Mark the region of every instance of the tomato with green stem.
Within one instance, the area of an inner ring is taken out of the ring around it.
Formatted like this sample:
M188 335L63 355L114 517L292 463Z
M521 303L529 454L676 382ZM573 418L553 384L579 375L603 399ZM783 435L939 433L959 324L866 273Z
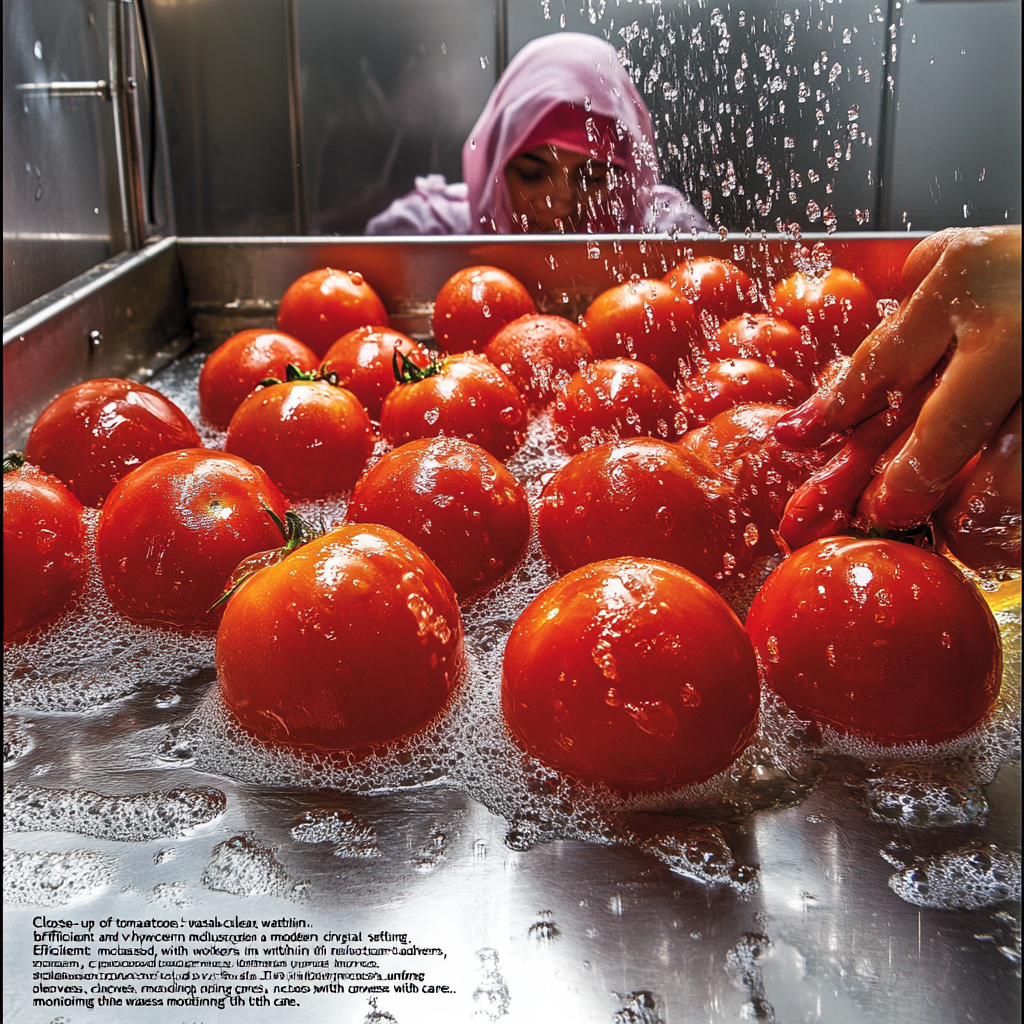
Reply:
M244 581L227 601L217 638L216 663L222 696L243 726L264 740L296 747L345 749L395 740L424 726L443 709L459 681L462 653L462 625L455 594L437 567L417 546L386 526L350 523L300 547Z

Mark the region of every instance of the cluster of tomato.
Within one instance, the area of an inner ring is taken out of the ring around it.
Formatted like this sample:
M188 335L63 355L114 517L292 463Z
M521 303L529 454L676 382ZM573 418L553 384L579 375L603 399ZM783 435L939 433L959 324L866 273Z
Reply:
M383 742L420 728L443 708L458 680L463 638L458 602L497 582L523 558L532 529L527 493L502 463L521 445L530 416L550 405L555 442L573 457L544 485L536 519L541 547L563 576L525 609L507 641L501 699L508 726L538 758L584 779L637 790L706 779L731 763L756 732L760 678L803 716L884 742L941 741L971 729L993 708L1002 673L998 635L987 605L948 560L912 545L846 536L852 495L821 485L851 463L847 437L810 452L779 443L775 423L833 375L879 319L875 298L856 276L838 268L817 279L795 274L765 296L743 270L724 259L686 260L662 280L632 280L598 295L578 324L539 312L523 284L492 266L456 273L437 294L433 350L390 328L383 304L359 273L320 269L294 282L281 301L276 331L247 330L226 341L205 363L198 386L202 416L227 432L224 452L202 448L195 428L172 402L141 384L105 378L70 388L43 412L27 440L25 468L4 466L5 643L53 616L80 590L87 569L82 504L102 508L95 547L104 585L115 607L139 623L217 630L217 664L223 695L243 725L270 741L342 750ZM355 487L344 525L318 537L289 508L289 499L319 498ZM744 628L719 593L781 548L786 557L758 593ZM371 466L377 424L391 450Z

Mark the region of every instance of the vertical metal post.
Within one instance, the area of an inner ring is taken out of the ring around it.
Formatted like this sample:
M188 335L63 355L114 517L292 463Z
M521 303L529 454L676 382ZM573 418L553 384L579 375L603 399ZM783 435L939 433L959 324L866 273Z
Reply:
M288 62L289 103L295 232L299 235L306 235L308 230L307 219L304 158L303 121L301 86L301 70L299 55L297 0L285 0L286 31Z
M132 0L113 0L109 7L109 55L111 92L113 103L115 145L118 169L121 219L125 247L130 250L140 250L145 240L146 211L141 162L141 131L138 104L138 84L136 62L135 16Z
M886 21L884 31L882 77L882 96L877 150L875 215L874 220L874 230L891 230L886 209L886 195L890 173L889 167L894 115L897 107L896 98L898 71L891 61L891 53L899 35L898 26L895 35L890 35L890 26L896 25L896 9L895 0L888 0ZM891 87L889 82L890 76L892 80Z
M497 78L502 75L508 62L508 0L495 0L496 6L497 33L496 48Z

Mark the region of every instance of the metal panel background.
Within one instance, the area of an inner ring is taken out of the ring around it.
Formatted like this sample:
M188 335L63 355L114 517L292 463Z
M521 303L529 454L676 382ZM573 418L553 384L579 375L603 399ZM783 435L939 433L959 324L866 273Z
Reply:
M124 244L111 221L119 217L119 199L108 183L116 182L111 104L96 96L58 98L21 96L17 84L108 79L108 1L102 0L69 3L58 0L39 0L35 3L3 3L4 185L4 315L98 263Z
M485 0L303 0L297 6L309 230L316 234L361 234L367 220L413 187L414 176L441 172L451 181L462 181L461 149L497 78L497 39L496 5Z
M169 144L178 233L185 234L290 234L296 231L290 137L288 64L284 0L153 0L147 7L154 43L159 57Z
M894 69L897 101L893 115L887 184L884 188L884 220L879 227L897 230L912 224L915 229L931 230L947 226L1021 222L1021 6L1019 2L982 2L911 3L904 6Z

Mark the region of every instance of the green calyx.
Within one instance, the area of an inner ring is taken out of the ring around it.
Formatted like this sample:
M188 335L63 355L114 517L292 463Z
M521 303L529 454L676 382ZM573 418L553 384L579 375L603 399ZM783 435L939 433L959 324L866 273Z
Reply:
M339 377L334 370L323 374L320 370L304 371L295 364L289 363L286 367L286 377L284 381L275 377L269 377L260 381L257 386L263 388L296 381L323 381L333 386L340 386Z
M24 454L19 451L9 451L3 455L3 473L5 474L19 470L24 465L26 460Z
M421 368L398 349L397 344L393 351L393 358L392 362L395 379L400 384L415 383L436 375L440 373L442 366L442 362L435 351L431 351L430 362L426 368Z
M230 598L244 582L265 568L278 563L295 550L307 543L327 533L325 522L311 523L291 510L286 510L284 521L272 510L264 504L264 510L280 531L285 543L282 547L249 555L239 564L228 579L223 593L210 608L211 612Z

